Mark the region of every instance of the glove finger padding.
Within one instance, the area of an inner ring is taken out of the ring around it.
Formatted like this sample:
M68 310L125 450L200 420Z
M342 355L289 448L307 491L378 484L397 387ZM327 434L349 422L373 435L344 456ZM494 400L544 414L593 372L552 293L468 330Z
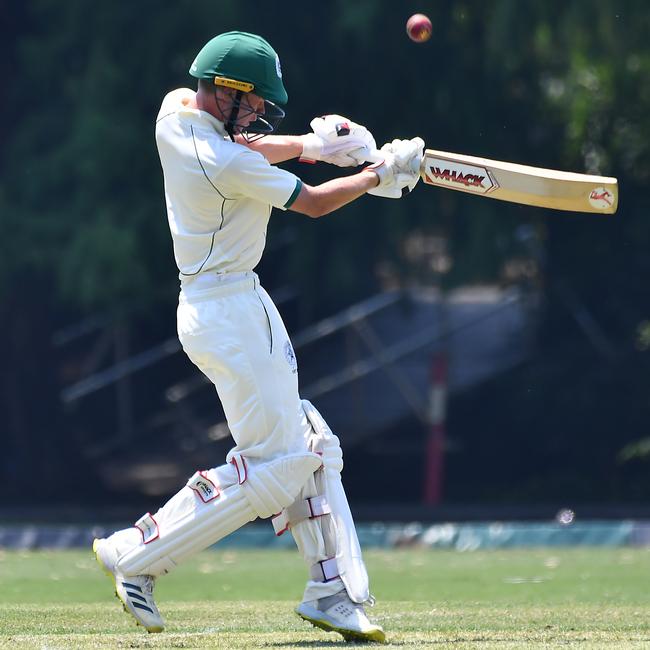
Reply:
M384 157L384 161L368 167L378 175L380 181L378 186L368 191L369 194L389 198L399 198L414 189L420 177L419 170L423 154L424 141L417 137L410 140L394 140L384 145L380 150Z
M365 145L355 149L347 152L346 154L353 162L353 166L358 166L366 163L368 157L373 150L374 149L370 146Z
M424 142L421 138L417 137L410 140L393 141L392 152L395 157L396 165L398 169L403 170L419 171L420 163L423 156Z
M362 164L367 158L369 153L377 147L374 137L365 127L339 115L327 115L312 120L310 126L314 132L303 136L303 151L300 160L321 161L343 167L356 166Z
M329 151L321 154L320 160L341 167L348 167L357 166L365 163L371 150L366 146L359 142L346 141L336 145L332 145Z

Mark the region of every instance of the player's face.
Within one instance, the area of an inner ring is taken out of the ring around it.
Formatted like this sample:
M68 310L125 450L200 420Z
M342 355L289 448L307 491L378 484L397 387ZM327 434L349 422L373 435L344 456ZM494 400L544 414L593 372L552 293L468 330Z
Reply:
M239 127L244 128L248 127L251 123L257 120L258 116L265 114L265 104L264 99L253 93L245 93L241 101L240 109L237 124Z
M265 109L265 104L264 99L257 95L249 92L243 94L240 103L235 127L237 131L245 129L252 123L255 122L260 115L264 115ZM236 92L229 89L223 90L217 90L217 109L219 113L217 117L225 122L229 119L234 104L236 100Z

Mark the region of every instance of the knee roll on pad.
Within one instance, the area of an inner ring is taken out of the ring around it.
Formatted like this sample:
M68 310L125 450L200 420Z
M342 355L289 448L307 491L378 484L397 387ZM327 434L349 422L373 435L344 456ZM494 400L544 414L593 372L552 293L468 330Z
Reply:
M309 447L312 451L321 455L323 459L323 466L327 472L340 474L343 468L343 463L342 452L339 439L331 430L317 409L307 400L302 400L302 405L303 409L312 429L312 434L309 441Z
M258 516L262 518L271 517L288 506L293 502L305 483L322 464L321 457L317 454L309 452L281 457L260 465L249 471L246 461L239 455L233 456L232 462L236 465L244 465L244 475L239 470L240 484L249 502Z

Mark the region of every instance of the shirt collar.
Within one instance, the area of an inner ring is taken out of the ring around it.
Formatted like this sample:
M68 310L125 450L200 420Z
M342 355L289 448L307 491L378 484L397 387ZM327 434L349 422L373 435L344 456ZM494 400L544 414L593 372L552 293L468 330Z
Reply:
M204 120L211 124L215 129L218 133L224 137L228 136L224 123L209 113L200 109L196 109L197 114Z
M194 91L187 89L180 89L174 93L179 93L175 101L178 101L177 107L178 113L188 113L196 116L203 121L207 122L224 138L228 136L224 123L208 112L197 108L190 108L183 103L183 98L187 96L190 93L194 94Z

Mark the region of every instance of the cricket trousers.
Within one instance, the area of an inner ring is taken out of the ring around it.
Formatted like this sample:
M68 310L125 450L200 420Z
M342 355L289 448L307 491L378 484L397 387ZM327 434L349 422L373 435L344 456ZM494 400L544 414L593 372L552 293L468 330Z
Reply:
M183 488L153 515L147 514L137 522L135 528L118 531L108 539L117 551L119 570L130 576L143 572L153 575L167 573L180 561L220 539L255 517L237 485L246 485L248 468L255 472L288 458L322 458L319 480L330 486L331 513L340 524L334 529L311 518L290 528L310 572L303 598L311 600L332 595L344 588L356 595L358 603L368 598L367 576L346 498L340 481L341 455L338 441L312 406L306 410L298 392L297 362L286 329L274 304L253 272L198 277L181 289L178 310L178 334L185 353L216 387L235 445L221 466L198 471ZM288 494L297 495L302 484L302 500L317 496L313 473L296 485L296 474L285 474ZM318 428L323 454L315 454L311 448ZM277 515L291 503L287 502L263 516Z
M249 459L271 459L279 455L303 451L310 428L302 408L298 390L298 374L296 358L284 324L272 300L261 286L255 272L220 274L212 278L200 278L183 287L180 295L177 317L179 339L187 356L214 384L222 404L228 425L236 445L227 456L228 463L235 454L241 454Z
M275 305L252 271L206 278L183 287L179 298L178 317L178 335L184 350L193 363L206 375L215 386L236 446L229 452L224 465L215 469L215 475L221 480L233 482L233 461L242 456L250 462L264 462L289 454L306 452L313 429L307 417L299 395L297 362L287 331ZM340 579L321 580L308 579L303 598L308 600L330 596L344 588ZM305 534L310 541L312 534L302 526L296 540L308 567L321 558L322 546L303 541Z

